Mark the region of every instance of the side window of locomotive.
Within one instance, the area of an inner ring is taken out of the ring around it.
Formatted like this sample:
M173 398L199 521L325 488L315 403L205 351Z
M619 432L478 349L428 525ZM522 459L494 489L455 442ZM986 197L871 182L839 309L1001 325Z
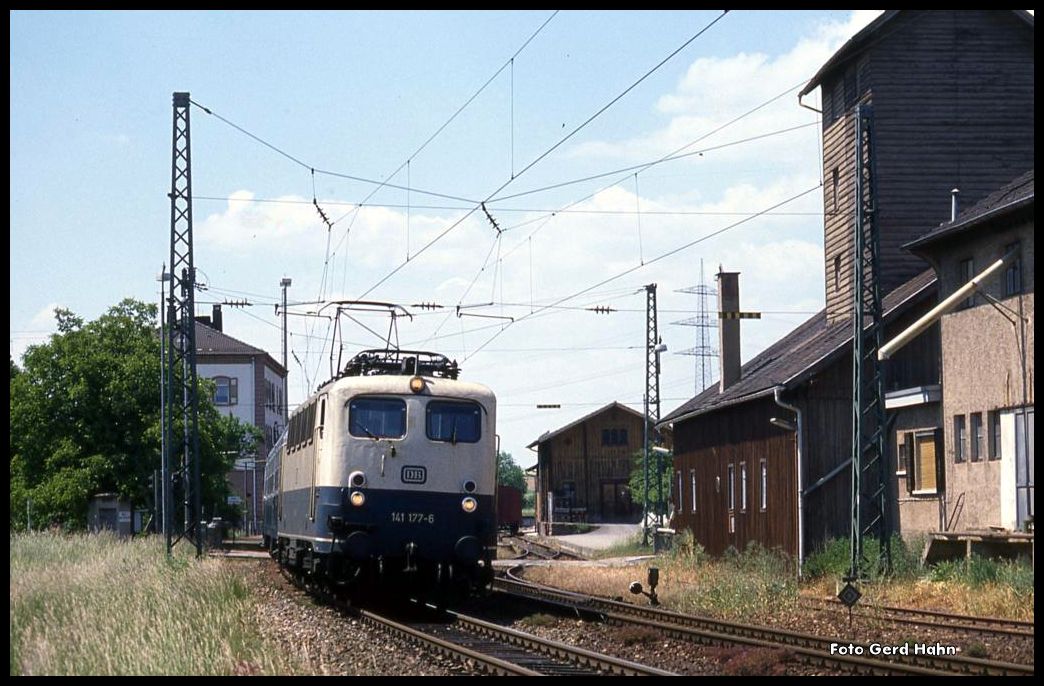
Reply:
M428 438L435 441L449 442L454 444L460 442L471 443L478 442L481 436L481 407L473 402L430 401L426 409L426 433Z
M364 438L402 438L406 432L406 403L402 399L386 398L356 397L349 401L349 431L352 436Z

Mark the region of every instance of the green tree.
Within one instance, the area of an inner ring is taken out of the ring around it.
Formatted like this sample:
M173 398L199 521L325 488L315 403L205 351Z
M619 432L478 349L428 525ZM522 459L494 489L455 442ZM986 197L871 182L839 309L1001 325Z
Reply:
M645 473L643 451L639 450L633 454L633 469L629 480L632 502L640 506L644 505L645 491ZM662 490L664 503L664 512L666 515L667 507L671 495L673 467L673 454L659 456L661 463ZM656 472L657 456L650 445L649 460L649 512L654 514L658 491Z
M524 473L521 467L515 463L511 454L506 452L501 451L497 453L498 469L498 484L515 487L524 493L526 492L526 486Z
M126 299L89 324L66 309L55 309L59 331L46 343L28 348L19 371L13 363L10 385L10 508L12 529L25 527L26 500L32 498L33 524L61 523L69 528L84 528L89 498L99 492L117 492L140 507L152 502L152 474L159 466L160 436L160 352L156 321L156 306ZM236 456L228 453L254 444L260 435L251 427L219 413L209 400L204 383L200 388L199 419L203 502L209 513L226 498L225 474Z

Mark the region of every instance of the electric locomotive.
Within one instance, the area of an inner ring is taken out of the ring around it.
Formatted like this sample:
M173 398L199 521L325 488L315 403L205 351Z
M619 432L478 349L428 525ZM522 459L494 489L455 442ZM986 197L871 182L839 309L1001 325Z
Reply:
M459 367L444 356L422 351L366 350L355 356L338 376L320 387L291 417L288 427L266 463L264 499L264 540L280 564L307 582L355 591L375 587L423 593L429 591L467 593L489 587L496 550L496 469L495 396L487 387L458 380Z

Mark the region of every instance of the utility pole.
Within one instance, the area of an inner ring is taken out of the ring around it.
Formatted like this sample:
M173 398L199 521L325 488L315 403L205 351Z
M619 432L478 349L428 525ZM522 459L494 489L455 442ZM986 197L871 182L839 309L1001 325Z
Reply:
M876 192L873 109L865 104L855 107L855 165L854 282L853 338L852 475L850 539L850 569L845 581L852 582L861 576L864 536L877 536L880 544L881 562L886 571L890 566L889 540L891 532L887 505L888 467L883 381L878 353L882 343L883 325L879 281L878 223L876 216Z
M188 92L174 92L173 97L173 117L170 234L171 285L168 310L169 328L167 444L173 458L175 431L181 429L181 469L177 470L183 503L183 529L178 538L185 537L195 542L197 558L202 556L201 502L198 418L198 390L196 360L194 292L195 288L195 269L193 259L191 190L190 101ZM172 489L175 471L170 469ZM167 554L171 552L171 544L168 538Z
M282 350L282 363L286 377L283 382L283 428L285 429L288 424L288 368L287 353L288 349L287 340L287 288L291 286L292 282L290 278L284 277L280 283L282 290L283 339Z
M171 545L171 530L169 518L170 511L169 502L170 491L169 448L167 440L167 415L169 410L167 406L167 365L166 342L167 334L165 316L166 282L170 281L171 277L164 264L157 278L161 286L159 308L161 355L160 382L161 390L161 463L160 486L160 502L157 507L161 530L165 539L166 550L169 552Z

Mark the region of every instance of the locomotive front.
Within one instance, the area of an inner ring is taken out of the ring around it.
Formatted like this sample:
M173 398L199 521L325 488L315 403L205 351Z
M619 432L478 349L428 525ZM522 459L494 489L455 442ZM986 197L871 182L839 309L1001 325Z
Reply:
M341 378L330 390L330 429L336 433L333 459L325 461L329 469L322 480L342 487L322 490L334 497L322 498L316 510L324 510L333 539L329 564L334 576L364 576L364 580L384 582L401 579L405 586L472 587L489 584L496 543L495 499L496 475L495 397L490 390L480 385L428 373L415 365L400 372Z

